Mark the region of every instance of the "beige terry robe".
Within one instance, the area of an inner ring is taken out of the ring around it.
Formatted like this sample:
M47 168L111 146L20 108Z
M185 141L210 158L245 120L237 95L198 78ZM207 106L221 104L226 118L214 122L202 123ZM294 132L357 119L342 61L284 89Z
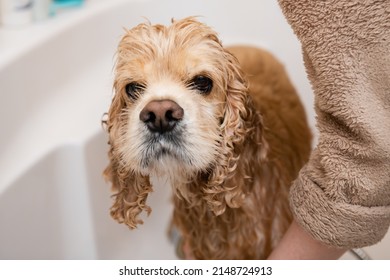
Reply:
M301 43L306 68L315 96L315 105L319 135L319 142L306 166L302 169L298 178L293 184L290 195L290 202L296 220L317 239L334 246L353 248L371 245L381 240L389 228L390 218L390 1L358 0L278 0L283 12Z

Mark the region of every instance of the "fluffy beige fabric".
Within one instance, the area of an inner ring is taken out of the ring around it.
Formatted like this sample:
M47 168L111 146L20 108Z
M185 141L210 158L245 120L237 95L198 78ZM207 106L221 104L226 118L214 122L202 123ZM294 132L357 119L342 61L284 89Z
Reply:
M303 54L308 75L315 94L315 105L320 136L318 146L312 154L310 161L301 171L291 190L290 199L294 214L299 223L316 238L328 244L339 247L360 247L377 243L385 234L390 224L390 1L358 1L342 0L322 1L300 0L279 0L284 14L302 44Z

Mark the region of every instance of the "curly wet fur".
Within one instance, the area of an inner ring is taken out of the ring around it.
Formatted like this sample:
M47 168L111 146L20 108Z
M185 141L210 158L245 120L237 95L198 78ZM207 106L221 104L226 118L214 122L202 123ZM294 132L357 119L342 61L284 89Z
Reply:
M259 259L267 256L286 230L291 220L288 199L288 187L308 157L310 150L310 134L302 106L281 65L268 53L256 48L246 47L224 48L212 29L192 18L175 21L168 27L160 25L142 24L126 32L118 47L114 87L115 93L105 124L109 134L110 162L104 173L111 182L115 193L111 214L117 221L135 229L142 222L137 216L144 210L151 213L145 201L152 190L150 177L166 176L174 192L174 206L173 222L179 229L192 251L193 256L200 259ZM143 158L145 144L140 138L147 133L136 118L139 108L154 98L161 99L170 98L185 108L185 118L180 129L185 130L190 137L185 137L177 150L166 144L171 156L148 159L148 165ZM191 90L185 85L193 75L198 73L210 76L214 83L213 91L205 97ZM125 85L133 80L140 81L148 85L144 93L135 100L129 99L125 92ZM162 93L161 84L169 88L170 92ZM160 84L153 88L157 80Z

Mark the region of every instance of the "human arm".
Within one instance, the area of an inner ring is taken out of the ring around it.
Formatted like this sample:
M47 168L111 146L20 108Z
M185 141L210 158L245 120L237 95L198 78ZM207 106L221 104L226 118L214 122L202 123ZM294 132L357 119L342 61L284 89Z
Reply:
M295 221L293 221L288 230L278 245L267 259L272 260L301 260L318 259L322 260L333 259L337 259L345 253L346 249L335 248L325 244L315 239L309 234Z
M313 87L319 134L319 143L314 150L308 163L301 171L297 179L293 184L290 195L291 208L300 227L314 239L333 247L346 248L353 248L371 245L379 241L387 231L390 223L390 53L390 1L352 1L342 0L336 1L278 0L287 20L302 44L303 56L309 79ZM303 243L307 241L302 233L293 225L277 250L288 247L285 242L298 242L300 235Z

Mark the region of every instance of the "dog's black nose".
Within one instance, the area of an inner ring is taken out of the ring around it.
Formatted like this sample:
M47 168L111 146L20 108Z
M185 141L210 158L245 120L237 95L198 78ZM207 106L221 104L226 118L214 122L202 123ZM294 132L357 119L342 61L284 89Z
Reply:
M155 132L162 134L170 131L174 128L178 121L182 120L184 115L184 110L175 102L171 100L156 100L148 103L141 111L139 116L141 121L146 124L150 131Z

